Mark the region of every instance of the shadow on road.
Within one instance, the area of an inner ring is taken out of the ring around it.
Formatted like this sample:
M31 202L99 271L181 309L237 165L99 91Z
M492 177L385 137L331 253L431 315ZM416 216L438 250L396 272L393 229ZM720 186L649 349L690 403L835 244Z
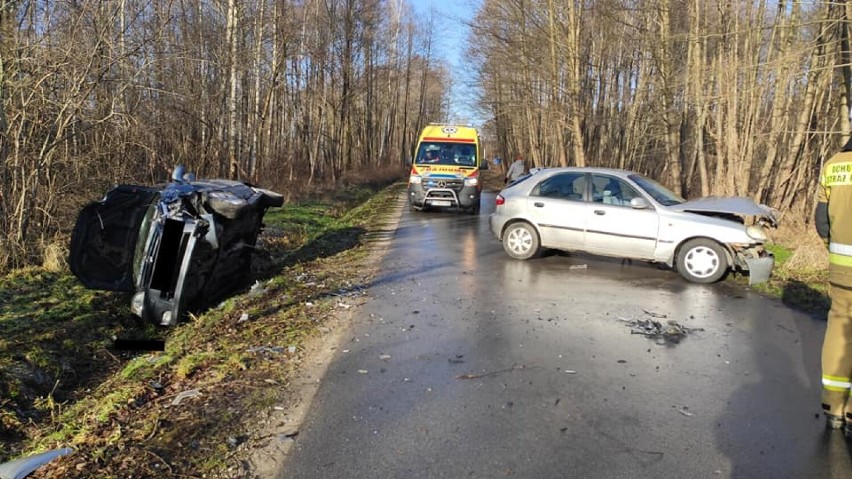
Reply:
M782 302L789 307L799 310L808 314L815 319L822 320L826 319L830 306L830 299L827 293L817 290L804 283L795 281L788 281L783 288L782 297Z

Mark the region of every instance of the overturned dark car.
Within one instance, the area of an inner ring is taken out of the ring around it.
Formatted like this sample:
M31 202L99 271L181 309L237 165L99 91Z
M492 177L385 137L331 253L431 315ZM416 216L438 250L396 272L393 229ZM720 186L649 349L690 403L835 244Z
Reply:
M180 165L174 170L171 183L157 187L119 185L110 190L102 200L88 204L80 212L71 239L69 263L72 272L89 288L132 293L131 311L145 320L166 326L175 325L185 313L204 309L246 285L251 275L251 259L262 224L263 217L268 208L282 206L283 198L280 194L241 182L225 180L198 180Z

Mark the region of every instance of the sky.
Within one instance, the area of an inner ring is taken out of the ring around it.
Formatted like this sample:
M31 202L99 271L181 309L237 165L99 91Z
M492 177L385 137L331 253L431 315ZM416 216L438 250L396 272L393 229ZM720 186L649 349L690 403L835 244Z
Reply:
M453 79L453 87L451 92L450 117L447 122L456 122L476 124L481 122L470 103L473 99L465 86L469 81L467 75L461 74L466 70L460 67L463 62L462 57L465 50L468 32L467 24L472 20L480 4L480 0L407 0L414 10L418 18L429 18L430 12L434 12L436 27L434 54L443 59L450 65L451 71L461 76Z

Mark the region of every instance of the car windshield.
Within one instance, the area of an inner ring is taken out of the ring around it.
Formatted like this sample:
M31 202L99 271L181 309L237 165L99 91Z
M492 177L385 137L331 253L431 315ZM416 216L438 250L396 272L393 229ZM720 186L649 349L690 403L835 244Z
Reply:
M637 184L656 201L665 206L671 206L685 202L685 199L676 194L660 184L653 180L637 174L633 174L628 177Z
M415 164L422 165L442 165L465 166L477 166L476 148L474 143L437 142L422 142L417 152L415 159Z

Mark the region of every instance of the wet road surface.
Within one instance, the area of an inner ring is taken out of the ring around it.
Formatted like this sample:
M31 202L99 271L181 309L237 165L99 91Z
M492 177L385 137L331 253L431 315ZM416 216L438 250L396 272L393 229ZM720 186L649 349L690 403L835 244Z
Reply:
M819 355L825 324L733 284L696 285L685 282L674 272L636 261L630 264L593 256L555 254L524 262L509 259L487 229L493 194L483 198L483 212L477 217L440 212L404 213L379 275L370 289L372 300L359 310L346 340L336 352L279 478L432 477L749 478L852 478L851 448L839 432L826 431L819 413ZM661 343L632 332L628 320L672 320L694 330L679 343Z

